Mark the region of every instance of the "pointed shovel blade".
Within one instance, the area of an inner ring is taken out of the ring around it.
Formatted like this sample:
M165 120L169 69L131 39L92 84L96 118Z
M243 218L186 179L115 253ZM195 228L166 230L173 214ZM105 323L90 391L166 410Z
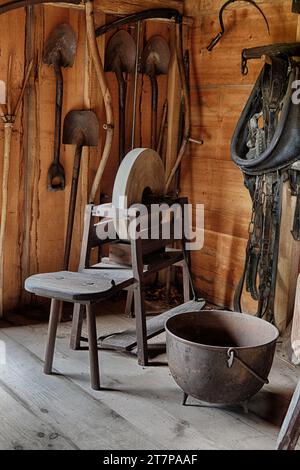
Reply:
M97 146L99 139L99 124L98 119L96 115L93 111L87 110L71 110L66 116L64 121L63 136L63 143L65 144L87 146Z
M76 52L77 44L77 40L75 32L69 24L64 23L57 26L52 30L47 39L44 48L43 58L43 62L50 66L58 65L62 67L72 67L74 62Z
M153 74L158 75L163 74L167 74L169 66L170 60L170 49L168 44L165 38L158 35L156 35L151 37L148 41L142 54L141 63L141 69L142 73L149 75Z
M105 68L106 71L110 71L117 72L118 70L122 72L126 72L130 73L133 72L136 60L136 46L134 40L130 34L125 30L120 30L112 36L109 41L106 49Z

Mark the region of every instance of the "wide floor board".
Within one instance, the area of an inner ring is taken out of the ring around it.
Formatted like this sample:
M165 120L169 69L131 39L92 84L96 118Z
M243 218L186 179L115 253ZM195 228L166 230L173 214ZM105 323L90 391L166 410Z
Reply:
M154 366L145 368L138 366L136 356L110 351L100 351L101 376L103 389L99 392L92 391L89 384L88 351L73 351L69 349L70 323L62 323L59 328L54 365L55 375L46 377L42 372L42 364L47 328L45 324L0 329L0 340L6 345L6 364L0 365L0 449L24 448L29 449L175 449L273 449L287 408L300 374L299 369L289 366L277 355L270 377L270 383L250 401L248 415L240 406L224 407L212 407L189 398L188 406L182 407L182 393L175 383L167 367L165 354L155 358ZM133 326L134 322L123 315L110 313L97 317L99 336ZM164 342L164 334L152 341Z

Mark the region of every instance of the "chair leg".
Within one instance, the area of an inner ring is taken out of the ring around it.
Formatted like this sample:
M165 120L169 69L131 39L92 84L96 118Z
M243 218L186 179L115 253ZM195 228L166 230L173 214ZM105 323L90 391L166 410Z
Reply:
M45 355L44 370L45 374L49 375L52 373L52 369L54 353L56 336L57 328L59 321L61 313L62 306L62 302L56 299L52 299L51 304L50 315L48 328L48 332Z
M138 361L139 365L146 366L148 365L148 354L147 333L146 318L144 300L144 293L142 289L138 283L134 291L135 317L136 315L136 327L137 345Z
M92 389L96 390L100 390L100 376L99 369L98 350L97 341L96 320L95 315L90 304L86 305L87 325L88 333L89 349L90 371L91 381L91 385Z
M134 314L133 301L134 292L132 288L130 286L127 291L127 295L125 311L125 315L131 318L134 318Z
M72 325L70 341L70 348L73 350L79 350L80 348L82 329L84 310L84 306L80 304L76 303L78 304L74 304L73 312Z

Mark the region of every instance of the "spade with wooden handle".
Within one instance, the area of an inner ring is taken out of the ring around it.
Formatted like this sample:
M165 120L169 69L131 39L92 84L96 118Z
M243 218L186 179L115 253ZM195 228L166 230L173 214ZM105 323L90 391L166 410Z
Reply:
M54 152L53 161L48 170L48 191L57 191L64 190L65 186L65 172L63 167L60 162L61 127L62 110L63 100L63 81L62 68L71 67L74 62L77 44L77 38L71 26L67 24L60 24L51 32L46 41L44 49L43 60L48 66L52 66L54 70L56 81L55 117Z
M113 35L108 43L106 50L105 69L107 71L113 71L117 77L119 89L119 161L121 162L125 155L125 117L126 95L126 84L123 73L130 73L134 71L136 56L136 48L135 43L131 35L125 30L120 30Z
M168 43L162 36L156 35L149 39L142 54L141 63L141 72L149 76L151 84L152 93L151 118L151 146L155 151L157 143L157 119L158 97L158 90L157 75L167 74L168 72L170 60L170 51Z
M73 168L72 184L71 189L69 205L69 210L67 226L67 231L65 244L64 263L64 270L68 270L71 248L73 230L76 204L78 184L82 152L83 146L97 146L99 138L99 123L96 115L93 111L85 110L73 110L67 114L64 121L63 138L63 143L76 146Z
M23 84L21 91L14 108L12 108L12 98L9 89L11 81L12 56L9 56L7 85L8 91L6 94L6 87L5 82L1 81L0 84L0 112L1 118L4 124L4 145L3 160L2 183L2 200L0 228L0 317L3 313L3 299L4 281L3 277L4 271L4 252L5 234L7 217L8 197L8 190L9 170L11 149L11 145L13 126L21 106L25 90L33 65L33 61L30 62L26 68Z

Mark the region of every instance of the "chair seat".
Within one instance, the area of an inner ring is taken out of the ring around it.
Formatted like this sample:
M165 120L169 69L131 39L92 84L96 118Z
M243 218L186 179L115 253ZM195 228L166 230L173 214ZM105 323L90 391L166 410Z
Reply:
M106 269L102 270L92 269L86 269L80 272L75 272L65 271L41 274L34 275L28 278L25 282L25 289L28 291L37 295L59 300L82 303L88 303L109 297L118 291L123 289L129 286L135 282L132 274L132 270L117 271L113 269Z

